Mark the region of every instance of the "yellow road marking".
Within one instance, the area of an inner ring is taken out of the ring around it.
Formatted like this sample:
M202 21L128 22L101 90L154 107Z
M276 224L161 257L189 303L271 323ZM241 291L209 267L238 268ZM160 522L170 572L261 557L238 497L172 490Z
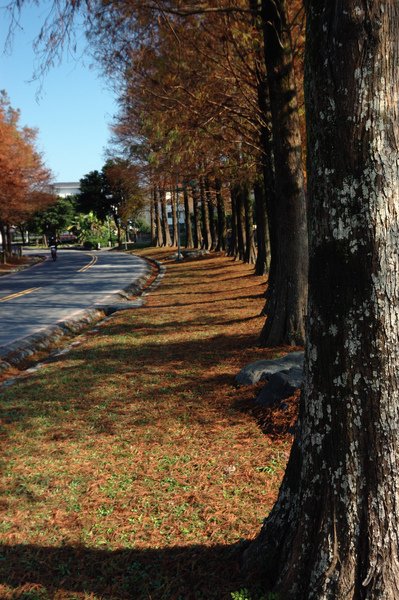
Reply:
M0 302L5 302L13 299L18 298L31 293L40 289L42 288L38 287L36 288L32 288L16 293L0 298Z
M98 259L97 256L92 256L92 258L91 262L86 265L77 271L80 272L84 272L88 270L90 268L96 263ZM91 256L90 254L89 256Z

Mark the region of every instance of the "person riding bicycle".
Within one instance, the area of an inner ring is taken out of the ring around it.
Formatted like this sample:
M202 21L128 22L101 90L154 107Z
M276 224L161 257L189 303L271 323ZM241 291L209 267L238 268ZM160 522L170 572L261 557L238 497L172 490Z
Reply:
M51 252L51 256L54 262L56 260L57 256L57 248L59 241L54 235L51 235L49 239L48 245L50 248Z
M59 241L55 235L51 235L48 242L48 246L51 248L52 246L56 248L57 248Z

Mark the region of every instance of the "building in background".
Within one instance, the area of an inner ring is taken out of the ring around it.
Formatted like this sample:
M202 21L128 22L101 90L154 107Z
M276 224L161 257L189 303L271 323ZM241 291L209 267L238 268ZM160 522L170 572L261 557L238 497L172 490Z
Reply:
M71 195L75 195L80 193L80 182L58 182L53 184L52 185L52 189L54 193L58 196L62 197L66 197Z

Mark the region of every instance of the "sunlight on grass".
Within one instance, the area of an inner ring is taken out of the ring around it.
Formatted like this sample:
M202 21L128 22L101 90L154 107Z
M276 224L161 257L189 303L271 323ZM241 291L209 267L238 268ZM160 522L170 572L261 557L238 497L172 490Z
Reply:
M236 544L257 534L262 520L274 502L292 440L285 432L274 437L263 434L251 412L243 409L254 395L254 389L236 389L233 377L244 364L274 354L255 345L261 328L264 279L248 276L251 268L222 257L214 257L185 264L168 263L164 284L146 298L146 305L138 310L119 313L99 327L98 333L83 336L83 343L10 388L2 390L1 417L3 446L1 539L3 547L0 564L0 597L6 600L17 598L58 599L199 598L230 598L233 591L242 588L236 553Z

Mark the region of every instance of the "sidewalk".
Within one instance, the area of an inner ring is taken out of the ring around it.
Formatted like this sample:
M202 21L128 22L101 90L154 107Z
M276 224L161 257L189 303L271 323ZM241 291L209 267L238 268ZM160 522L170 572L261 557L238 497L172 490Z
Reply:
M91 332L81 335L70 352L54 359L26 379L2 391L2 435L6 450L4 475L3 522L0 527L5 560L0 562L0 598L15 599L35 590L39 600L80 599L230 599L233 592L246 586L239 572L239 541L256 535L277 494L291 442L290 435L269 436L262 433L248 407L255 393L254 388L236 389L233 378L244 364L263 358L272 358L276 352L255 347L264 318L258 316L263 305L264 280L253 276L251 268L221 256L186 262L165 261L167 251L154 251L151 256L165 262L167 271L160 287L147 296L143 308L115 313L109 320Z

